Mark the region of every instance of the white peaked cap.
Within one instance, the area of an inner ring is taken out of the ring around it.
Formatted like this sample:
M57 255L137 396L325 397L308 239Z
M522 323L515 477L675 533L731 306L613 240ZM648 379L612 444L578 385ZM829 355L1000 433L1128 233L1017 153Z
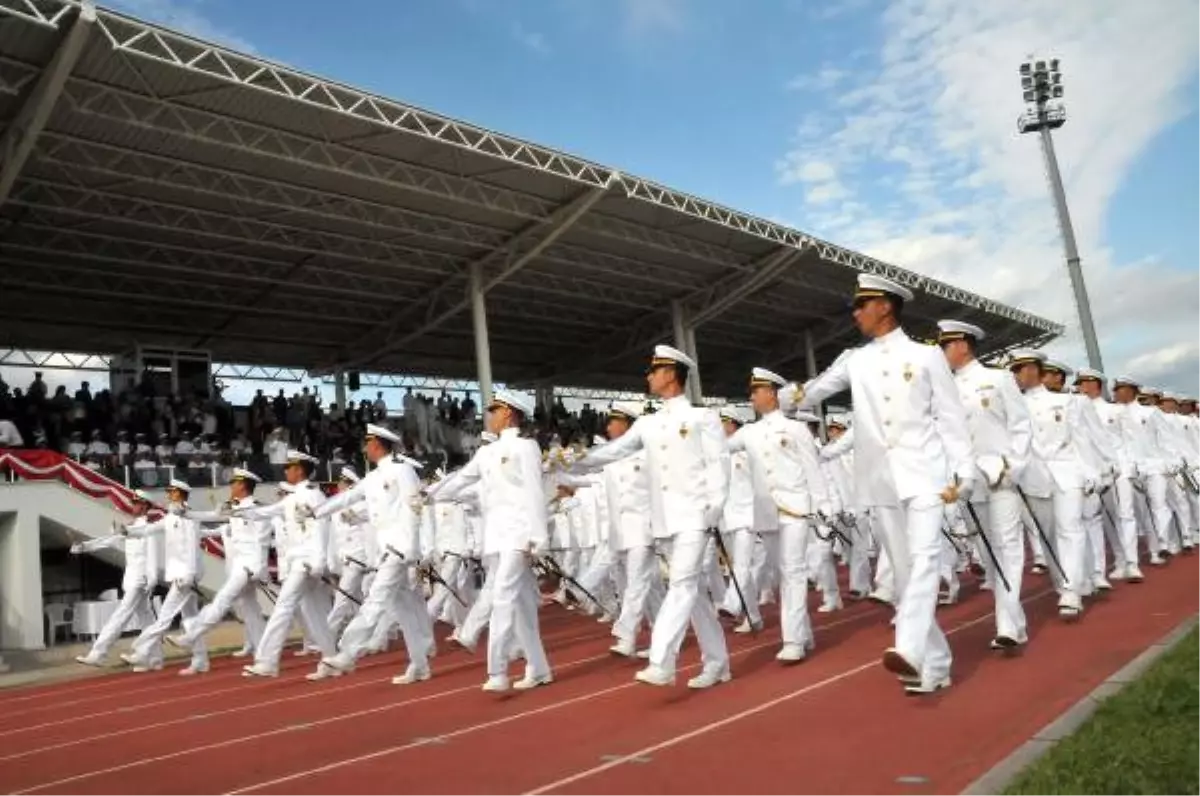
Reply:
M1010 369L1020 365L1032 363L1044 363L1046 360L1046 355L1042 352L1030 349L1019 349L1014 351L1010 355L1008 365Z
M618 414L635 420L644 414L644 404L634 401L619 400L611 403L609 410L610 414Z
M402 440L400 436L386 427L374 424L368 423L366 427L366 438L376 437L385 440L394 444L400 444Z
M354 469L348 466L343 466L339 472L339 480L350 481L348 482L356 483L360 481L360 478Z
M304 452L292 449L289 449L287 453L287 464L306 463L304 462L315 464L319 463L319 459Z
M806 411L798 411L794 413L793 418L798 421L808 423L820 423L820 419L816 414Z
M857 277L857 288L854 296L855 300L863 298L876 298L885 295L890 295L898 297L907 303L913 301L914 295L909 289L896 282L874 274L863 273Z
M939 342L956 339L960 339L964 336L972 337L977 341L985 340L985 333L981 328L972 324L954 320L941 320L937 323L939 331Z
M695 369L696 365L695 361L685 353L675 348L665 345L655 345L651 366L675 364L680 364L686 366L690 369Z
M751 375L751 385L765 385L777 388L784 387L788 381L781 376L769 370L758 367L753 367Z
M244 480L256 483L261 482L261 478L254 473L244 468L233 468L231 475L231 480Z
M502 404L522 413L528 417L532 417L536 409L536 405L533 398L525 394L506 389L502 389L495 392L492 399L492 404Z
M1075 378L1076 382L1087 380L1095 380L1103 383L1105 380L1104 374L1100 373L1099 371L1089 367L1079 368L1075 373Z

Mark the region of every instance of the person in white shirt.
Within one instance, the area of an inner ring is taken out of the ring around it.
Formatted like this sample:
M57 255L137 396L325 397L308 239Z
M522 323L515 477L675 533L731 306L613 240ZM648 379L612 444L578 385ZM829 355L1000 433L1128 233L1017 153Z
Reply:
M1179 546L1171 552L1190 551L1194 548L1197 533L1197 518L1193 511L1193 499L1195 495L1188 487L1193 485L1186 479L1184 473L1194 469L1195 455L1184 419L1179 413L1179 395L1163 391L1158 407L1163 415L1170 433L1166 437L1169 450L1169 469L1171 476L1168 480L1167 500L1175 517Z
M364 535L373 533L369 521L369 515L365 508L355 507L336 512L331 515L331 535L330 556L328 566L331 573L338 575L338 588L327 620L334 637L340 637L344 629L356 613L358 606L350 597L361 600L366 592L364 582L375 556L368 556ZM361 481L352 467L345 466L339 472L338 493L348 491Z
M854 460L852 437L846 438L850 433L850 419L843 415L829 415L826 419L828 442L821 448L820 455L827 468L827 480L832 491L836 491L842 510L841 516L844 521L844 529L852 535L849 556L849 594L852 600L860 600L868 596L872 590L871 558L876 547L869 514L859 510L853 482Z
M824 477L820 470L815 442L807 425L784 416L779 407L778 390L788 384L784 378L764 368L753 368L750 380L750 400L761 419L744 427L729 439L730 452L747 451L754 494L754 528L779 547L782 645L776 659L784 663L795 663L803 660L815 642L807 609L808 571L808 547L815 517L832 513ZM831 598L837 599L836 584Z
M597 469L644 450L649 481L652 528L657 539L670 539L668 590L652 630L649 665L635 676L639 682L665 687L674 684L679 650L690 621L699 641L703 670L688 681L688 687L703 690L731 679L728 649L712 598L699 588L707 552L721 521L729 487L730 455L718 414L711 409L693 406L684 394L688 376L697 364L687 354L666 345L656 346L647 373L648 392L663 400L661 411L639 418L625 435L591 451L572 467L580 473Z
M1020 483L1030 455L1032 442L1032 420L1014 376L1005 371L986 367L977 359L977 346L985 337L983 330L974 325L952 320L938 322L939 331L938 342L951 368L965 410L974 463L982 483L964 509L973 523L977 521L981 527L969 528L973 532L986 534L1004 577L995 577L992 587L995 604L996 634L991 643L993 650L1008 650L1024 644L1028 641L1027 623L1021 602L1021 589L1024 564L1024 544L1020 497L1013 486Z
M850 388L855 411L855 482L859 504L872 510L890 558L898 598L895 646L884 651L883 665L900 678L908 694L927 694L950 686L951 650L936 620L944 506L969 497L976 478L962 403L945 359L936 348L911 340L901 327L900 312L915 297L906 287L879 276L860 273L854 299L854 322L870 342L841 356L824 372L803 386L799 408L816 408L822 401Z
M0 448L18 448L23 447L24 443L22 436L14 423L10 420L6 418L0 418Z
M394 677L392 682L400 686L420 682L431 678L429 662L434 643L432 626L414 569L423 560L420 530L420 480L417 473L420 463L399 454L401 437L383 426L367 424L364 452L375 467L354 486L328 500L313 512L319 521L339 512L365 503L369 523L376 533L379 557L374 563L376 573L362 606L341 635L337 653L324 656L313 678L318 679L333 672L348 673L367 647L379 624L394 610L393 618L400 626L410 662L404 674Z
M142 538L161 534L165 540L165 579L170 585L170 590L162 604L157 620L142 631L135 641L131 652L120 657L138 673L162 667L162 641L177 615L186 622L197 614L199 598L198 586L203 572L203 558L199 523L188 518L186 500L191 488L184 482L172 479L167 490L168 505L166 515L156 522L145 525L136 524L121 526L122 533L135 538ZM180 675L192 675L207 672L209 668L206 644L201 639L192 648L192 658L189 666L180 671Z
M735 633L749 633L764 626L758 598L761 592L756 569L752 566L755 547L760 543L759 534L755 526L755 497L748 452L743 447L730 452L730 480L728 497L723 508L720 530L725 536L725 546L732 560L728 562L731 578L737 581L746 602L744 611L736 588L728 588L719 610L743 621L734 629ZM731 439L745 426L746 418L737 407L727 406L719 411L726 437Z
M327 656L335 655L336 645L327 621L328 605L322 587L328 552L329 522L313 515L325 500L320 488L310 480L319 460L304 452L292 450L288 454L284 472L292 491L276 503L263 507L234 508L232 513L251 519L283 519L282 533L277 533L278 571L281 584L274 607L255 653L255 662L243 668L243 675L251 677L278 677L281 652L297 611L301 613L306 640Z
M190 648L224 619L228 612L236 606L244 624L246 637L245 649L249 651L257 648L261 641L265 623L257 597L257 589L268 577L268 554L273 532L270 520L231 516L234 507L251 507L258 505L253 495L254 489L261 479L251 471L235 468L230 483L230 498L220 512L186 512L187 518L202 523L220 523L221 527L203 532L202 537L221 535L225 541L224 553L228 565L226 581L210 601L191 622L184 622L183 633L167 639L178 647Z
M541 640L538 624L539 593L527 557L540 555L546 550L548 525L542 479L541 456L536 441L520 436L521 425L537 408L530 396L502 389L496 393L487 409L488 429L499 436L496 441L481 448L467 465L428 489L427 498L433 502L453 501L477 482L484 530L484 555L497 555L495 567L487 577L493 582L488 647L488 679L483 686L484 691L503 692L511 687L508 673L511 641L514 636L526 659L526 672L514 687L525 690L551 683L553 678Z
M158 581L157 559L151 553L149 541L144 536L120 534L118 525L113 524L118 533L75 544L70 548L73 554L85 553L112 546L123 545L125 559L121 601L95 639L88 653L74 658L79 663L95 667L103 666L105 659L131 619L140 614L142 628L150 624L155 620L150 600L152 590ZM129 527L141 530L150 524L147 517L152 505L150 497L143 490L135 490L132 508L133 520ZM161 668L161 657L150 662L150 668Z

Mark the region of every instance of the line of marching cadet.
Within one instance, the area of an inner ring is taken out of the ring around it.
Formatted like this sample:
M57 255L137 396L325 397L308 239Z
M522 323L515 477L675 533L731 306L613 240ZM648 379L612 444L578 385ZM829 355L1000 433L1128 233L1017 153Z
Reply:
M349 674L362 656L386 649L398 635L409 664L392 682L409 685L431 677L437 621L454 627L448 640L474 652L487 627L487 691L534 688L554 681L539 633L540 574L558 582L552 599L612 625L613 655L646 660L636 679L657 687L674 684L679 650L689 626L698 638L702 666L688 686L705 689L731 679L721 613L734 618L736 634L763 626L762 605L779 602L780 663L802 662L815 648L807 592L815 585L820 613L843 608L837 563L848 567L848 597L893 604L895 639L881 660L911 695L949 687L952 654L935 616L936 606L957 601L960 573L971 566L996 602L992 649L1005 654L1029 642L1020 595L1029 549L1033 573L1050 573L1063 621L1078 621L1089 598L1118 581L1142 582L1140 540L1155 567L1197 544L1200 436L1195 399L1160 392L1126 376L1111 380L1114 403L1104 399L1105 376L1089 369L1072 370L1037 351L1013 351L1004 368L986 367L975 356L986 331L953 319L941 322L936 347L911 339L902 328L903 308L915 298L907 288L878 276L860 275L852 317L867 341L802 386L760 367L750 371L748 409L691 406L684 394L693 359L672 347L657 346L645 374L652 404L618 401L610 406L606 434L589 449L540 448L520 431L535 409L530 396L501 389L489 405L483 444L465 467L422 484L395 431L370 424L364 444L370 472L342 471L337 494L328 499L311 479L317 459L291 450L276 502L258 502L255 473L236 470L227 503L209 513L189 507L187 483L171 482L165 514L153 519L150 498L138 492L132 522L115 526L113 535L75 546L75 552L124 544L126 564L121 605L80 663L101 666L131 616L150 611L150 593L161 580L170 591L123 659L137 672L162 668L164 641L193 652L181 675L208 671L205 635L234 610L245 623L245 676L277 677L285 641L296 621L305 633L301 654L320 655L310 681ZM226 581L209 603L201 601L202 541L219 536L225 551ZM827 417L824 443L815 409L848 388L855 414ZM523 677L510 681L511 663L524 659ZM260 610L259 593L273 604L267 617ZM178 615L182 631L167 635Z

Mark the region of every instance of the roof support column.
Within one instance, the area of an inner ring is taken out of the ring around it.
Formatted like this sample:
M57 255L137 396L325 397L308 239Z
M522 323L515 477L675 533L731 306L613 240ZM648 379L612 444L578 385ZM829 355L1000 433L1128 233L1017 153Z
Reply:
M471 264L469 271L469 295L472 314L476 362L476 374L481 396L480 408L483 412L491 403L493 392L489 336L488 336L483 263L477 262Z
M805 328L803 334L806 365L806 380L813 380L818 374L813 333L811 328ZM819 418L821 440L827 439L826 421L824 405L820 404L816 408L816 413Z
M0 206L6 202L37 141L85 45L88 35L96 20L96 12L93 0L84 0L74 20L63 36L53 56L0 139Z
M702 393L700 387L699 362L695 351L695 337L694 328L687 323L687 315L682 300L673 300L671 304L672 320L675 347L693 359L696 363L696 367L692 369L689 375L685 393L691 402L696 405L700 405L702 398Z
M346 409L347 402L346 383L346 374L343 369L339 369L334 373L335 396L335 402L339 410L344 414Z

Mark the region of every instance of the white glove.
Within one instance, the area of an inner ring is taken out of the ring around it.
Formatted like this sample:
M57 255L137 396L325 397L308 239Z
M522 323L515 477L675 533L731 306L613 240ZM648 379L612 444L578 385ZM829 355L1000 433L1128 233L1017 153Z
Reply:
M999 487L1005 476L1007 468L1003 456L992 454L979 457L976 462L976 466L983 474L989 487L994 489Z

